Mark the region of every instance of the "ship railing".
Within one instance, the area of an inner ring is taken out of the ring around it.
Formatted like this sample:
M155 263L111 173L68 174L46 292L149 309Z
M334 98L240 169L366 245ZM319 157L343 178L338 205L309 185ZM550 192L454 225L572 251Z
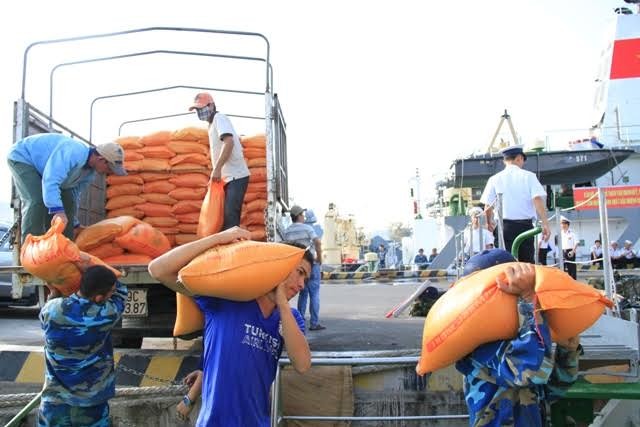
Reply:
M434 421L461 420L468 419L468 414L461 414L447 415L443 414L411 416L327 416L315 415L311 416L293 415L283 415L281 401L281 373L283 367L292 364L289 358L280 358L276 372L276 376L271 391L271 427L278 427L289 421L308 421L325 422L348 421L380 421L384 422L409 421ZM312 366L360 366L365 365L370 366L374 365L395 366L415 366L420 356L403 356L383 357L379 356L369 357L350 357L354 353L346 352L342 353L330 353L335 357L312 357Z

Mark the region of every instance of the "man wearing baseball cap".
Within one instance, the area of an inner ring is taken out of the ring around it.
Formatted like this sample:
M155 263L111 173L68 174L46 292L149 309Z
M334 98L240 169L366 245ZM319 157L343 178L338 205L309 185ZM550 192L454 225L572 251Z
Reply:
M60 218L66 225L64 233L68 238L74 238L74 228L81 226L76 216L82 191L94 180L96 173L105 174L127 175L123 166L124 151L117 143L112 142L92 147L84 143L61 134L53 133L45 133L29 136L15 143L9 152L7 161L13 177L14 184L21 200L22 215L21 228L21 238L23 242L28 234L43 235L55 218Z
M227 116L217 111L215 103L211 95L207 92L197 93L193 105L188 109L191 111L196 110L199 119L209 123L209 141L211 153L212 166L211 181L223 181L225 194L223 230L239 225L242 205L249 181L250 172L244 159L243 150L240 140L231 122Z

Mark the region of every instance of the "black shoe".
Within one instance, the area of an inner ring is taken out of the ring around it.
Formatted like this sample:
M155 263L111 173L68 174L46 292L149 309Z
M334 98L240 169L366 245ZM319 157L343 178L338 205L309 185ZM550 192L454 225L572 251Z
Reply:
M313 331L322 330L326 329L326 327L320 324L316 324L309 327L309 330Z

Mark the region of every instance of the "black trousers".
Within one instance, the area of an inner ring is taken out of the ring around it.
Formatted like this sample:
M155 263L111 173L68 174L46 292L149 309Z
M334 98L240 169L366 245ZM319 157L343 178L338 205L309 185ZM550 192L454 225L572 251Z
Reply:
M225 230L240 225L241 213L242 205L249 181L249 177L246 177L232 180L225 184L224 189L225 193L224 208L224 220L222 230Z
M547 265L547 258L548 252L551 250L548 248L539 248L538 251L538 261L540 265Z
M570 275L574 280L577 279L577 266L575 263L576 255L574 251L572 257L569 256L569 253L573 251L571 249L567 249L563 251L563 257L565 262L564 264L564 271ZM573 261L571 262L566 262L567 261Z
M512 246L514 241L518 235L533 228L532 221L530 220L510 220L507 219L503 220L504 228L505 251L511 252ZM517 259L522 262L534 263L534 238L529 238L522 242L519 248Z
M601 260L593 262L596 258L597 259L592 253L591 256L592 264L597 265L598 265L600 269L603 269L603 260ZM599 257L602 258L602 255Z

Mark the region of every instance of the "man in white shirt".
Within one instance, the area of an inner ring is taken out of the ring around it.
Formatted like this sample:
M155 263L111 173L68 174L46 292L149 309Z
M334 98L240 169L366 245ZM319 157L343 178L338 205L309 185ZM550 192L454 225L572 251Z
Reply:
M494 244L494 235L485 227L480 228L479 216L484 212L479 207L474 207L469 210L469 215L471 218L471 229L466 228L463 235L464 245L464 256L472 256L479 253L488 248L488 246ZM471 245L473 246L472 253L470 253ZM471 230L473 230L472 236L471 234ZM482 239L482 247L480 244Z
M610 255L611 261L613 268L619 268L617 269L623 268L624 261L623 258L623 253L621 248L619 248L617 241L612 241L610 244Z
M562 249L564 261L564 271L568 273L574 280L577 278L577 270L575 262L576 256L576 251L578 243L578 237L570 228L570 222L566 217L562 216L561 219L561 229Z
M546 193L534 173L522 169L527 157L520 146L515 146L502 150L505 165L505 169L489 178L480 200L483 204L488 205L487 216L490 231L493 231L494 226L492 221L494 205L500 192L503 196L503 216L505 249L510 252L514 240L520 234L533 228L533 220L537 216L542 222L542 237L549 238L550 230L545 208ZM534 239L528 239L521 244L518 254L518 261L534 263Z
M630 265L632 265L632 268L636 268L638 260L634 249L633 248L633 242L629 241L630 240L625 240L623 249L622 250L622 255L624 267L626 268Z
M225 194L223 230L240 225L241 209L248 184L250 172L244 159L243 150L240 140L231 122L227 116L217 111L215 103L211 95L207 92L197 93L193 104L188 110L196 110L199 119L209 123L209 141L211 153L212 166L211 181L224 181L224 190Z
M601 270L603 267L603 260L601 259L603 255L603 250L601 245L601 241L597 238L594 242L594 244L591 248L590 255L592 262L592 264L598 265ZM599 261L594 261L597 260L600 259Z

